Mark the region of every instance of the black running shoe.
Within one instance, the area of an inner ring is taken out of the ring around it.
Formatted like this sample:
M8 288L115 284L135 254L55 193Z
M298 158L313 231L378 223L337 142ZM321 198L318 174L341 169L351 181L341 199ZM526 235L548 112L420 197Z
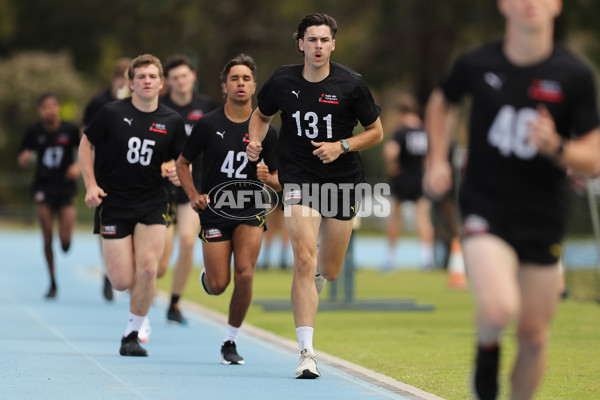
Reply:
M236 346L235 342L231 341L227 341L223 343L221 350L221 363L228 365L232 364L233 365L244 365L244 359L237 353Z
M114 298L114 294L112 285L110 281L106 275L104 275L103 294L104 298L108 301L112 301Z
M56 285L53 284L48 291L45 296L46 299L51 299L56 298L57 293L57 289Z
M138 337L138 331L132 331L127 337L123 337L121 341L121 345L119 353L123 356L141 356L145 357L149 355L146 350L139 344Z
M184 317L179 309L179 308L178 304L175 304L171 307L170 307L167 313L167 319L169 322L173 322L177 323L181 325L187 325L187 321Z

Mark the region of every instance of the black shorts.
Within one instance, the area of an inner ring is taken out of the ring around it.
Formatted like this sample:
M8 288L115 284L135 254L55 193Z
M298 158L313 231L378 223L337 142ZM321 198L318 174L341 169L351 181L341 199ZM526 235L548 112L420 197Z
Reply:
M301 205L309 207L318 212L323 218L332 218L340 220L350 220L354 218L358 210L359 206L356 196L356 185L348 183L342 184L334 184L330 183L320 184L315 183L295 184L289 184L285 183L283 189L283 203L284 207L292 205Z
M67 186L53 187L32 187L32 193L34 201L39 204L44 204L56 211L64 207L73 205L75 195L76 195L76 185L65 185Z
M102 204L96 208L94 222L94 234L101 234L104 239L118 239L133 234L136 224L153 225L158 224L163 225L167 225L168 215L168 203L162 202L154 206L137 209L112 207Z
M241 224L252 226L262 227L265 232L267 229L264 216L255 216L255 218L242 220L232 220L232 223L221 225L211 225L210 223L206 225L202 225L202 228L198 236L203 242L218 242L229 241L232 239L234 230Z
M471 213L467 211L463 216L463 227L462 231L465 238L472 237L479 234L491 234L504 240L514 249L521 263L526 262L547 266L551 266L557 263L562 251L561 243L563 235L561 229L553 229L547 226L540 226L526 220L513 218L499 217L496 213L486 215L480 211L476 213Z
M417 172L410 172L402 173L390 180L390 184L391 194L401 201L415 201L424 196L422 187L423 173L420 171Z

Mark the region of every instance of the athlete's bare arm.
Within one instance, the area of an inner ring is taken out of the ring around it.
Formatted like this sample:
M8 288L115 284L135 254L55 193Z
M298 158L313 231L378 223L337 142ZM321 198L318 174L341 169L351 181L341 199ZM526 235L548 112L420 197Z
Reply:
M271 188L276 191L280 191L282 188L278 178L278 171L269 172L269 167L260 161L257 165L257 176L259 180L267 184Z
M596 175L600 174L600 128L597 128L581 136L574 140L565 140L556 132L556 128L553 117L544 105L538 108L539 115L538 119L531 123L529 140L537 147L539 152L547 157L555 160L562 166L583 174Z
M249 124L249 138L250 142L246 151L249 161L257 161L262 150L262 142L265 137L272 119L273 117L266 116L260 112L257 106L251 117Z
M176 172L182 187L186 193L191 202L192 209L197 212L199 212L205 209L210 200L207 194L199 194L196 189L191 175L190 168L191 162L182 155L180 155L177 160L176 165Z
M359 134L347 139L350 145L350 151L358 151L367 149L381 142L383 138L383 130L380 118L378 117L373 123L365 127L365 130ZM316 156L325 164L335 161L343 152L342 148L339 141L333 142L320 142L310 141L317 148L312 152Z
M84 134L81 139L78 154L80 170L86 189L85 202L90 208L99 206L102 202L102 199L107 196L103 189L98 186L94 173L94 147Z
M452 137L452 132L451 127L456 118L457 111L456 107L447 101L441 89L438 88L433 91L429 99L426 109L425 122L425 126L428 133L429 153L429 162L425 171L424 184L425 191L432 197L439 197L448 192L452 185L452 171L448 156Z

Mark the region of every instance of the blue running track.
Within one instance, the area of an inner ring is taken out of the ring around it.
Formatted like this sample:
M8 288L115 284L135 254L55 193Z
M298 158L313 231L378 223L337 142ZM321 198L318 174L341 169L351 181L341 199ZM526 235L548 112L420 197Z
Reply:
M120 293L113 303L106 302L101 295L101 276L98 240L86 232L75 232L71 251L64 256L54 245L58 287L58 297L50 302L42 297L49 285L42 253L41 234L37 231L30 232L2 230L0 238L0 399L136 399L185 400L189 399L284 400L342 399L347 400L412 399L433 400L439 397L328 355L317 352L321 378L310 381L293 379L298 360L296 343L245 324L238 340L238 349L247 362L242 366L220 365L219 351L224 332L223 317L198 306L185 304L189 327L171 326L165 322L165 301L159 296L149 315L152 325L152 335L146 347L149 353L147 358L121 357L118 352L128 313L128 295Z

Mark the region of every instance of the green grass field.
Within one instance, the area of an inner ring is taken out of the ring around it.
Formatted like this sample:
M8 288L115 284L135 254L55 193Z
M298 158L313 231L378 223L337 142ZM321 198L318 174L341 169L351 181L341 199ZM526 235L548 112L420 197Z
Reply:
M323 351L407 383L447 399L470 399L469 385L474 348L473 305L469 292L448 289L444 272L401 271L383 275L376 271L362 270L356 274L356 299L412 298L418 303L435 305L435 311L423 312L397 312L334 311L318 312L314 344L317 351ZM600 398L600 307L594 303L567 301L562 302L551 331L548 366L543 383L537 395L537 399L565 399L590 400ZM296 339L292 312L265 312L260 306L253 304L245 321L289 339ZM292 271L260 270L255 275L254 298L289 298ZM201 290L198 278L199 270L194 269L184 297L222 313L227 313L232 286L221 296L209 297ZM502 398L507 398L509 373L515 354L513 330L504 335L502 353ZM159 283L159 287L168 292L171 284L171 271ZM327 286L320 297L328 298Z

